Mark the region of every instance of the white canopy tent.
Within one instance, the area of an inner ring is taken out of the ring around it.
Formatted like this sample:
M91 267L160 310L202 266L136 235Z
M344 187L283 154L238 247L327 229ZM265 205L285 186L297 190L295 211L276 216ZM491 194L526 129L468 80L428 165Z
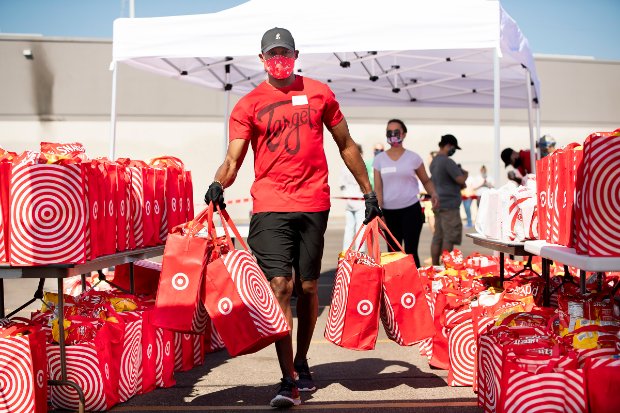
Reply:
M360 0L251 0L236 7L212 14L150 18L121 18L114 22L113 47L113 83L111 157L115 150L116 96L118 61L159 74L238 94L245 94L266 78L258 56L262 34L271 27L285 27L292 31L300 55L296 65L296 72L328 83L342 105L371 106L493 107L495 123L495 178L498 183L500 166L499 107L527 108L530 122L530 146L534 147L531 108L538 108L540 89L533 58L527 42L517 25L496 0L386 0L379 2Z

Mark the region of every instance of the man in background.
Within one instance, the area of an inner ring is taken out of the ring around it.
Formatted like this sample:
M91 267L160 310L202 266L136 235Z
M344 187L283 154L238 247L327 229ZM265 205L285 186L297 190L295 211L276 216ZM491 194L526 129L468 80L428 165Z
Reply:
M463 226L460 213L461 197L461 189L466 187L467 172L462 169L450 158L456 151L461 149L456 138L452 134L442 135L439 145L439 150L430 165L431 179L438 195L440 208L434 211L435 215L435 229L432 240L431 249L432 265L439 265L439 260L442 250L452 251L455 245L460 245L462 240L462 232Z

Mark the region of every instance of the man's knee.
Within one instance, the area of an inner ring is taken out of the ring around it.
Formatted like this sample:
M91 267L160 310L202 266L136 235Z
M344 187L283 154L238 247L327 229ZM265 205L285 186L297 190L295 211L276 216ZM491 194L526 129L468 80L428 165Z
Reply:
M270 284L275 296L279 300L282 298L290 297L292 294L293 286L293 282L291 277L275 277L271 279Z
M299 284L301 284L297 290L298 294L302 294L308 296L316 295L318 292L318 280L305 280L307 281L303 281Z

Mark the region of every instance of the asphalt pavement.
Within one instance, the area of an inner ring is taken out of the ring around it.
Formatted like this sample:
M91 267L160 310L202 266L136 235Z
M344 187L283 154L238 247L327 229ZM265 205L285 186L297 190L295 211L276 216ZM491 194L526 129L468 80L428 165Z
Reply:
M318 389L311 393L302 393L302 404L293 410L332 412L481 412L476 403L476 397L470 387L450 387L446 385L447 371L431 369L425 357L420 356L417 347L401 347L387 338L381 327L375 350L362 352L343 349L326 341L323 336L330 300L337 258L342 246L343 223L331 221L328 227L319 288L320 313L309 354L309 364ZM145 395L135 396L128 401L113 408L112 412L178 412L197 411L240 412L270 410L269 401L276 393L280 375L274 347L270 347L254 354L231 358L225 350L207 355L204 365L187 372L176 373L177 386L166 389L158 389ZM37 280L5 280L6 308L10 311L29 299L36 288ZM422 261L430 256L430 229L425 225L420 242L420 254ZM461 248L466 255L479 249L469 239L464 236ZM55 284L48 280L47 290L54 290ZM35 303L22 313L39 306Z

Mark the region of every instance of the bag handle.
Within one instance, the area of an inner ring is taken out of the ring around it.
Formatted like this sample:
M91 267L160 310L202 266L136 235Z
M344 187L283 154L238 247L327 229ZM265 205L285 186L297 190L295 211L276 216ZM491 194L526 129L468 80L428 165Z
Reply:
M153 158L149 161L149 165L154 166L159 166L161 163L165 166L171 166L171 165L181 169L184 169L184 164L179 158L172 156L160 156L162 157L157 157Z
M230 234L229 229L232 231L236 238L240 243L244 250L249 251L249 249L229 215L225 209L221 209L219 205L215 204L216 211L220 214L222 226L228 243L230 248L233 249L234 247ZM213 210L213 202L211 202L208 208L211 212L209 223L209 230L215 240L217 236L212 216Z
M384 221L382 219L378 218L377 219L377 223L380 228L385 232L381 233L381 234L386 241L387 242L388 240L384 233L387 233L395 244L401 252L405 254L405 252L402 246L396 239L388 228Z

